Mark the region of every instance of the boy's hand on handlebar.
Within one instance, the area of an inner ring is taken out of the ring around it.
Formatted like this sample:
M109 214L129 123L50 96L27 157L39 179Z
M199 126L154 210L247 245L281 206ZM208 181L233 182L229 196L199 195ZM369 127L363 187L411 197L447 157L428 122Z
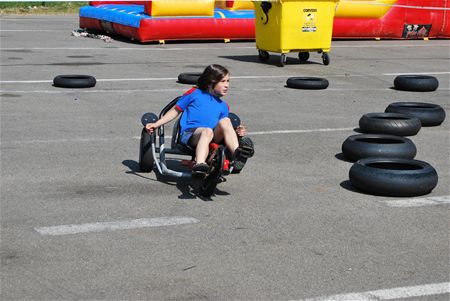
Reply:
M145 127L148 133L151 134L152 134L157 127L156 125L155 127L155 123L147 123Z
M239 125L236 129L236 131L237 135L242 137L246 135L247 133L247 131L244 125Z

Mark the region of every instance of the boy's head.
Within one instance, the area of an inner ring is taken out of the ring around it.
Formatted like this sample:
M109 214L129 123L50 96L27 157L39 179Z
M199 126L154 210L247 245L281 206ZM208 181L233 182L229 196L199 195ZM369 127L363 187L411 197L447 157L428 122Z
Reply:
M229 77L229 71L224 67L217 64L213 64L206 67L201 76L199 77L197 86L202 90L207 91L216 96L220 97L226 95L228 91Z

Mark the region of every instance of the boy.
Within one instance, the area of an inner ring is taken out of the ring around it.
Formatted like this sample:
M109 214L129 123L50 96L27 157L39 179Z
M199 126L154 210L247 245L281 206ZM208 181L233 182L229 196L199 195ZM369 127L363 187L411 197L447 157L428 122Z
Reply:
M175 106L164 115L161 119L154 123L150 123L146 125L147 132L151 133L157 128L173 120L181 113L183 113L180 121L181 133L181 143L195 149L195 158L196 162L193 168L193 173L199 175L204 175L208 170L208 166L206 162L209 150L209 144L213 141L216 143L224 142L233 155L234 170L238 172L242 169L247 159L253 156L254 150L252 141L247 137L243 137L246 133L246 128L242 125L235 130L232 125L231 120L228 118L229 106L220 98L228 94L230 77L229 72L226 68L220 65L214 64L207 66L198 81L198 85L184 94L178 101ZM243 138L239 139L238 136Z

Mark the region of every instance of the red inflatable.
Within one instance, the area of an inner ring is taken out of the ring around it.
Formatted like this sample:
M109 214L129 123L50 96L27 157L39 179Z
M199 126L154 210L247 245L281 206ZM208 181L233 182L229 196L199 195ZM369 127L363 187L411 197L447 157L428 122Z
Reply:
M80 28L99 30L144 42L171 40L251 40L255 38L254 10L231 10L215 8L213 16L181 16L153 17L146 14L146 1L92 1L89 7L81 7L80 12ZM333 39L367 39L371 38L396 39L450 38L450 1L446 0L340 0L333 25Z
M337 17L334 19L333 38L374 38L397 39L434 38L450 38L450 1L442 0L397 0L382 18L341 18Z

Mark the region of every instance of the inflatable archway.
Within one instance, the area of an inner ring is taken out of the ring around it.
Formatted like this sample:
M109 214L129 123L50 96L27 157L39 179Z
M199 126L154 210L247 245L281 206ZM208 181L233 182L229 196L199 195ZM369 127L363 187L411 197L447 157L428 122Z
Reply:
M150 1L92 1L90 5L80 8L80 28L102 31L111 34L115 34L143 42L174 40L251 40L255 39L254 5L260 5L261 1L228 1L200 0L154 0ZM450 38L450 1L444 0L339 0L333 24L333 39L367 39L371 38L394 39L441 38Z

